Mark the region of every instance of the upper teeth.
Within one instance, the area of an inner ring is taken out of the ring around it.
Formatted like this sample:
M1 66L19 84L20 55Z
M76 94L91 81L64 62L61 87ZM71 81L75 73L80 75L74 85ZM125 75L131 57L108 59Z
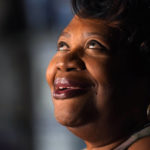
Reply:
M59 89L64 89L64 87L59 87Z
M59 87L59 89L65 89L72 88L74 87Z

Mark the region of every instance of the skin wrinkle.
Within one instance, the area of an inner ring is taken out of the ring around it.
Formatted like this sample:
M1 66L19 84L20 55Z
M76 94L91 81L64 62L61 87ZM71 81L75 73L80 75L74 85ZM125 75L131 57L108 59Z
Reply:
M59 35L61 36L65 36L66 38L70 38L72 36L67 32L63 32Z

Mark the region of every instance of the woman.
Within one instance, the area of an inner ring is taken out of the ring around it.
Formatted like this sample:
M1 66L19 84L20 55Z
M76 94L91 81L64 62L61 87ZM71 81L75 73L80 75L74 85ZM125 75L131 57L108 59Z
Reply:
M56 118L59 123L65 126L73 133L85 141L88 150L150 150L150 128L148 123L149 111L148 107L150 103L150 71L149 67L150 63L150 26L149 22L150 14L149 1L143 0L73 0L72 2L75 14L73 19L61 34L58 40L58 51L51 61L47 71L47 80L51 88Z

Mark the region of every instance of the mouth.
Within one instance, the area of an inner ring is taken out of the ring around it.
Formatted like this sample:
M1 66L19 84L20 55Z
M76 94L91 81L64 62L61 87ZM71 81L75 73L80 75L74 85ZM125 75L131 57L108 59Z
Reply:
M54 88L53 97L58 100L62 100L67 99L74 97L76 97L82 95L86 93L91 89L93 85L91 84L87 81L85 82L86 81L81 81L69 80L66 78L57 78L54 82Z

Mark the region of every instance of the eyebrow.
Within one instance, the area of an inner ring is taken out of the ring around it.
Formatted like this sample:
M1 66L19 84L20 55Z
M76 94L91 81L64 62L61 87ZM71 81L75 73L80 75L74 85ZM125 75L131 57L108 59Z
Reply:
M87 32L86 31L85 36L91 36L95 35L99 36L103 38L105 38L104 35L101 34L97 32Z
M91 36L96 35L101 37L105 39L105 37L101 34L97 32L87 32L86 31L85 36ZM71 34L67 32L61 32L60 36L65 36L66 38L70 38L71 36Z
M83 35L88 36L98 36L102 39L107 42L108 41L108 37L105 35L98 32L87 32Z
M66 38L70 38L71 36L72 35L67 32L61 32L60 36L65 36Z

